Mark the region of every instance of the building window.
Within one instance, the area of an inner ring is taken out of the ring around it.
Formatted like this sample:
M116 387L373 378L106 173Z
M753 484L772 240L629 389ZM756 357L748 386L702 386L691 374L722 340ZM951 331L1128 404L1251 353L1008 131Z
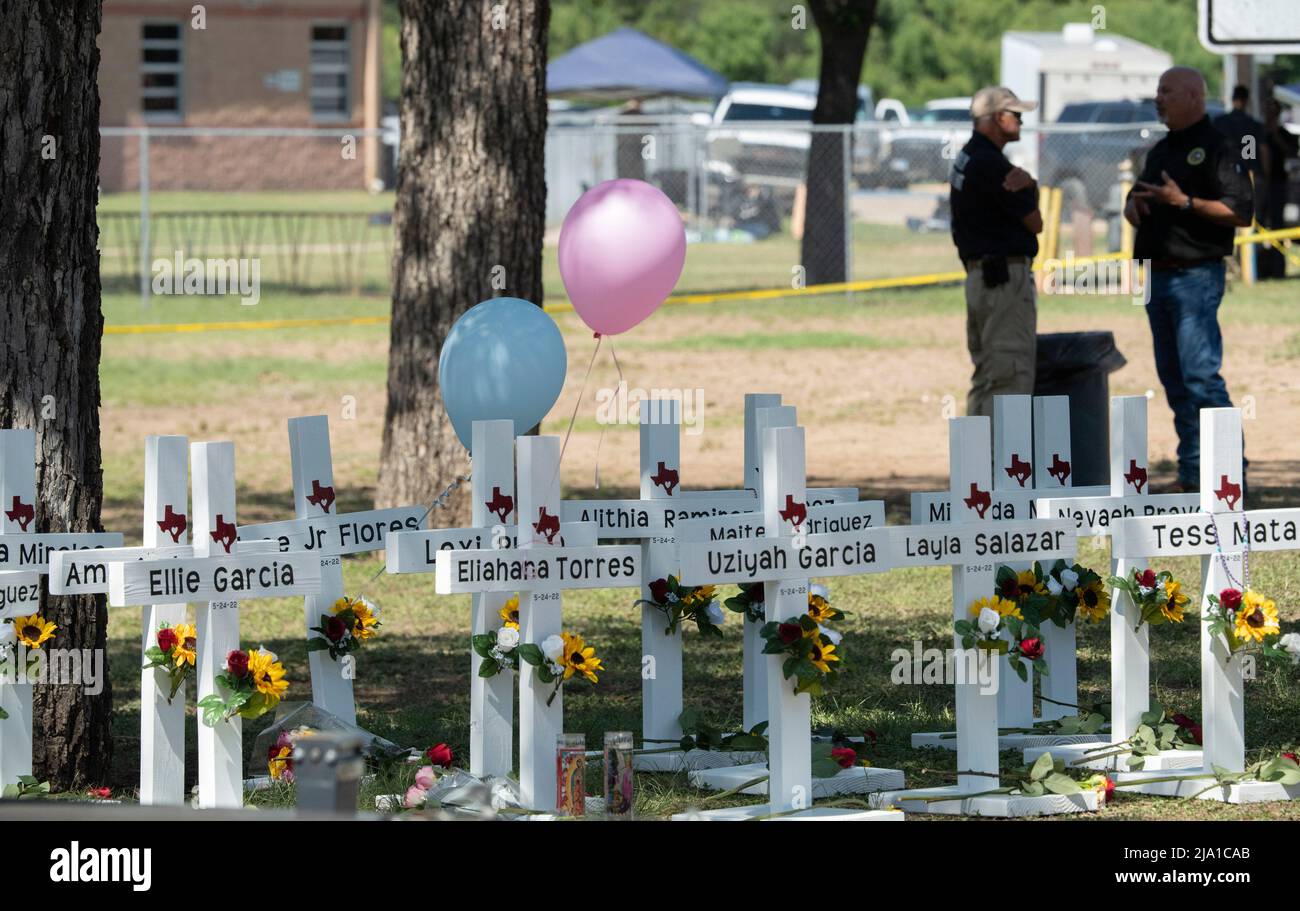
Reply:
M346 24L317 24L312 26L310 65L310 98L313 118L319 120L346 120L350 118L349 86L350 77L348 30Z
M182 117L181 94L183 66L180 23L145 22L142 26L141 89L141 103L145 120L178 120Z

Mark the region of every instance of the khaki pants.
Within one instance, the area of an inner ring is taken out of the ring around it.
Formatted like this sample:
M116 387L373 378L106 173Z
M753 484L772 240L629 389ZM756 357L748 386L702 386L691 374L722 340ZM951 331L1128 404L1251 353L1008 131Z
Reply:
M966 412L968 416L993 416L993 396L1005 394L1034 394L1036 367L1036 307L1033 277L1028 264L1023 262L1008 263L1009 281L997 288L985 288L978 262L969 270L965 286L968 344L974 368Z

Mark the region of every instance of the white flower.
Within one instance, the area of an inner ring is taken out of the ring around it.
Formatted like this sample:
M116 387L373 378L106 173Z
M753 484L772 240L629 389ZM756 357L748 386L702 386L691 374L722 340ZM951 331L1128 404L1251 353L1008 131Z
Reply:
M500 663L504 657L502 651L497 647L493 647L489 652L489 657Z
M997 629L1001 622L1001 616L997 611L987 607L981 609L978 619L978 626L981 631L986 634L991 634Z
M1300 664L1300 633L1293 632L1283 635L1278 642L1278 647L1288 653L1291 657L1293 664Z
M1061 581L1066 591L1073 591L1077 586L1079 579L1079 575L1071 569L1063 569L1060 575Z
M810 597L815 596L820 596L821 598L829 603L830 599L828 588L824 584L816 583L811 585L809 591Z
M831 641L832 645L838 646L842 640L842 634L832 629L825 627L819 625L819 632Z
M259 646L257 651L269 656L272 662L278 662L278 655L275 653L267 649L263 646Z
M520 638L519 630L507 626L498 630L496 638L497 648L503 650L511 650L518 646Z
M720 626L724 624L725 620L725 612L721 605L716 601L710 602L705 611L705 615L709 623L716 626Z
M560 665L554 661L548 659L547 664L547 668L551 674L557 676L562 673L562 669Z
M1059 596L1065 587L1054 577L1050 575L1046 577L1046 586L1051 594L1054 596Z
M1151 596L1155 591L1155 587L1149 587L1138 585L1140 595L1145 598Z
M564 639L559 635L550 635L541 644L541 649L546 658L555 663L563 653L564 647Z
M669 592L666 595L666 599L667 603L671 604L679 602L679 597L675 593Z

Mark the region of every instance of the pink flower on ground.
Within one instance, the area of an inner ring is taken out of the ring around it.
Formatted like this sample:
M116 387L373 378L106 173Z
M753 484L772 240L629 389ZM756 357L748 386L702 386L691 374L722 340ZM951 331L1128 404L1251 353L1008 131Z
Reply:
M423 806L427 797L427 791L416 786L412 786L406 792L404 798L404 807L412 809L417 809Z
M424 766L417 771L415 778L415 787L419 788L426 791L432 788L437 779L436 774L432 766Z

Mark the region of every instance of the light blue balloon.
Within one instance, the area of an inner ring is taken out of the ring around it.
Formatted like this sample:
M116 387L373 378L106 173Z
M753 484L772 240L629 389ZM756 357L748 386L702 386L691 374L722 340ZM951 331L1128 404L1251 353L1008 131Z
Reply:
M561 332L552 318L532 302L512 297L500 297L481 302L464 313L453 326L442 347L439 359L439 383L444 405L458 438L469 450L474 420L513 419L515 435L523 434L541 422L558 399L567 373L567 356Z

